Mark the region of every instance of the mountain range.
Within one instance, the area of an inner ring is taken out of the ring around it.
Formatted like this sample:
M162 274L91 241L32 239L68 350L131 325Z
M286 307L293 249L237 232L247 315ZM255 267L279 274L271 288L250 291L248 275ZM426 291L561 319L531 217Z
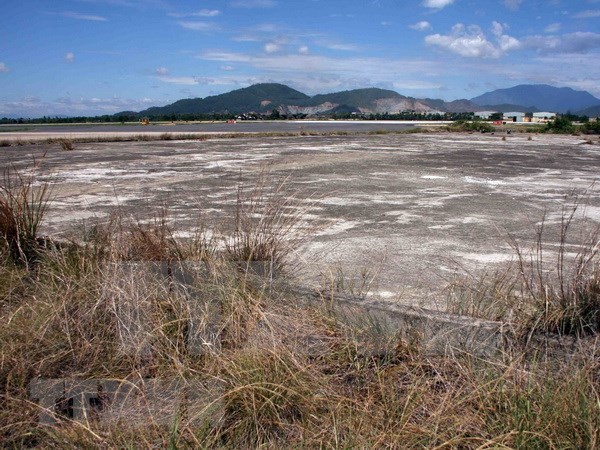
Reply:
M562 113L570 112L595 116L600 112L600 100L586 91L576 91L570 88L559 88L546 85L521 85L506 89L498 89L470 99L462 99L448 102L443 100L427 98L421 99L404 96L394 91L376 88L367 88L310 96L282 84L274 83L261 83L222 94L203 98L183 99L162 107L152 107L139 112L138 115L151 117L169 115L222 113L242 114L247 113L268 113L275 110L284 115L312 115L355 112L363 114L394 113L410 110L421 113L425 113L437 111L458 113L491 110L503 112L514 111L530 112L547 111Z

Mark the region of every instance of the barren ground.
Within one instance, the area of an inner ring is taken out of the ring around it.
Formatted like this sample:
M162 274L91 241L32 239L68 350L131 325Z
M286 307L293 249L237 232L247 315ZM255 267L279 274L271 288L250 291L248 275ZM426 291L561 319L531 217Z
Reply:
M288 177L286 189L305 199L305 222L316 228L294 256L302 276L308 283L320 284L320 276L341 267L348 278L361 273L365 269L378 276L373 291L396 301L431 306L444 298L444 287L455 273L474 272L508 261L515 255L508 242L509 233L528 246L535 238L536 226L545 214L549 232L544 238L553 246L563 207L572 205L573 194L585 195L585 216L593 223L600 223L600 194L594 183L600 179L600 143L597 136L588 144L588 137L536 135L520 134L507 136L505 141L498 135L432 133L434 134L220 139L204 141L172 141L75 144L74 151L62 151L58 145L14 146L0 149L2 167L30 165L34 157L41 161L42 178L55 184L45 234L67 236L83 224L106 217L118 206L127 214L146 219L166 205L179 235L188 236L201 219L213 225L233 216L237 185L251 185L261 171L267 169L274 179Z

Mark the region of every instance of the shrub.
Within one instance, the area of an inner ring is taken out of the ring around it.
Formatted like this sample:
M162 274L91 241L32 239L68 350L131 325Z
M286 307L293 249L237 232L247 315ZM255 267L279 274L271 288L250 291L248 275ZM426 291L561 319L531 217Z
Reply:
M586 123L582 126L580 128L583 133L588 134L600 134L600 120L595 120L597 121L591 121Z
M482 132L480 133L493 132L495 128L487 122L477 121L470 122L462 120L459 120L454 122L446 128L450 131L467 132Z
M561 134L570 134L576 131L576 127L572 123L567 117L557 116L554 120L550 122L546 125L545 130L547 132Z

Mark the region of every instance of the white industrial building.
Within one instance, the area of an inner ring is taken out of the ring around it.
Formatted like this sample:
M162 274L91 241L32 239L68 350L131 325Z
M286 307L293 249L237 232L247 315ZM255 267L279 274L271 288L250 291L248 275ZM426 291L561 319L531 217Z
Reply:
M550 112L534 112L532 118L532 122L542 123L546 123L547 122L555 119L556 115L556 113Z
M480 118L480 119L489 120L491 116L492 115L498 112L496 111L479 111L474 113L474 116Z
M525 113L521 112L505 112L507 113L503 113L503 121L508 122L524 122L525 117Z

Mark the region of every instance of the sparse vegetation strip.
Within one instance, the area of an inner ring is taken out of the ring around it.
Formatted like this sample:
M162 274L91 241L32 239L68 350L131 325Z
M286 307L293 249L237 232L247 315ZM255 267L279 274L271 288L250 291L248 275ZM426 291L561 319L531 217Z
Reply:
M71 147L77 143L123 142L156 141L170 141L193 140L202 141L212 139L248 139L278 137L319 136L354 136L380 134L406 134L432 132L434 129L425 129L416 127L404 130L347 131L342 130L336 131L325 131L303 130L296 132L254 132L232 133L178 133L146 134L128 135L120 136L117 134L113 136L79 137L72 137L68 139L60 138L30 139L26 141L21 139L13 141L7 139L0 141L0 146L7 146L16 145L21 146L26 144L33 145L44 145L57 143L65 150L70 150L63 147L67 141Z
M517 312L532 310L524 324L531 333L566 333L578 337L568 356L557 361L553 355L524 355L519 350L491 362L460 352L433 357L422 353L418 335L410 338L357 308L352 314L340 314L335 307L335 292L309 306L285 287L294 280L289 271L290 251L302 238L297 203L282 181L272 182L266 174L251 187L240 189L231 221L216 232L201 226L193 240L177 240L167 213L159 213L154 221L127 220L125 211L117 211L109 221L89 227L71 242L54 245L37 235L51 192L35 183L32 177L8 172L1 188L0 271L0 446L7 448L39 447L50 448L248 448L252 447L295 448L597 448L600 443L600 367L597 344L598 286L597 234L592 233L575 261L574 272L561 270L558 285L516 245L520 291L509 276L494 277L491 287L482 282L476 301L460 300L461 312L510 322ZM149 391L136 391L143 409L122 410L117 417L109 414L117 402L99 389L87 403L93 413L77 421L67 387L44 412L31 394L32 380L108 380L134 387L144 380L160 380L182 386L177 402L153 402ZM208 406L193 397L199 382L212 386ZM252 271L252 261L267 262L267 275ZM567 212L563 225L565 240L576 215ZM39 423L42 412L57 422L52 425ZM280 275L273 277L272 266L276 265Z

